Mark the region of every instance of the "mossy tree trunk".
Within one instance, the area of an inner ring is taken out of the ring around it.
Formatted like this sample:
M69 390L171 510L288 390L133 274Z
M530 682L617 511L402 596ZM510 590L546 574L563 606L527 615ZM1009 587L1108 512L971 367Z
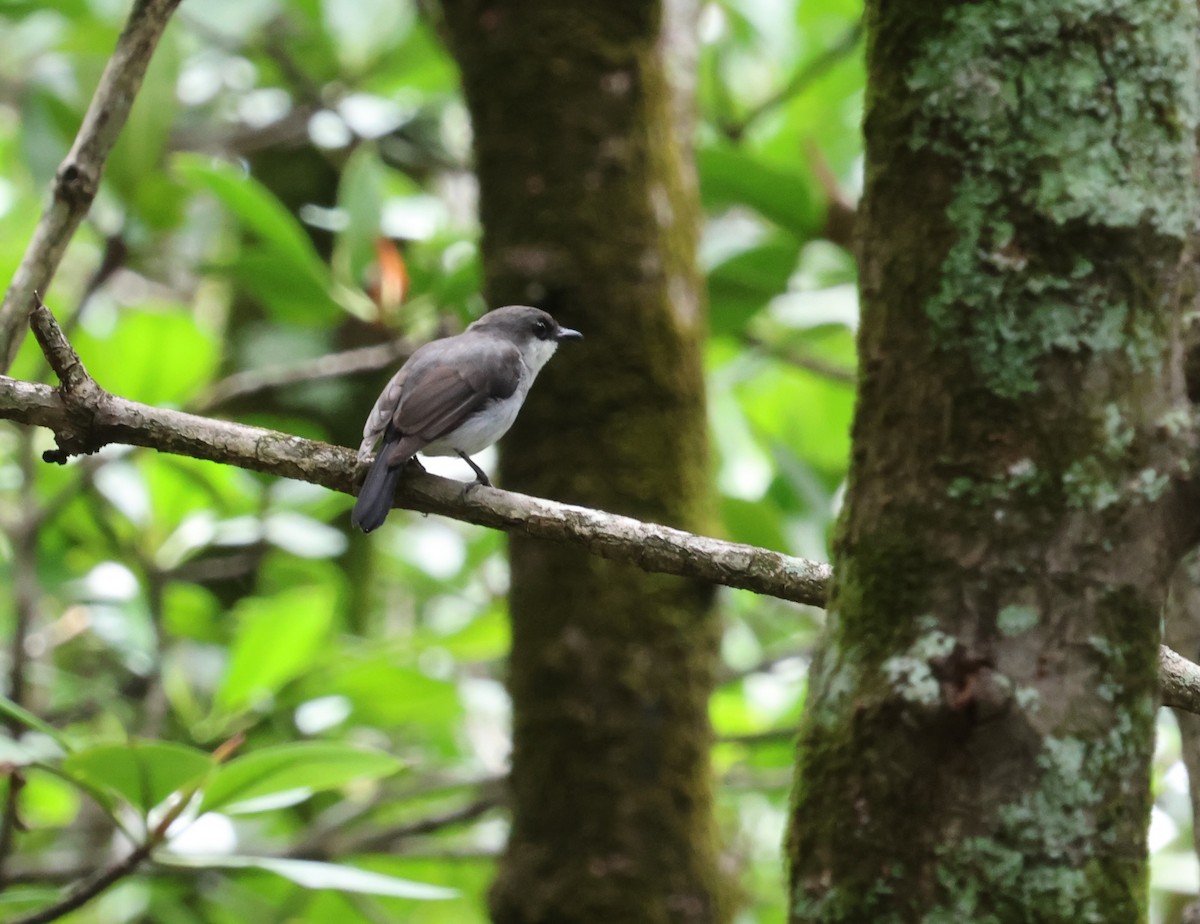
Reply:
M1176 0L998 0L988 3L895 4L868 2L867 182L861 218L861 376L848 499L836 546L830 635L814 672L801 738L788 849L794 922L1134 922L1143 919L1147 887L1146 847L1159 620L1169 574L1196 527L1186 475L1197 441L1180 358L1180 309L1192 296L1188 237L1195 223L1196 9Z
M699 206L677 108L666 76L664 8L657 2L446 0L442 7L472 118L484 233L483 250L489 304L536 304L586 335L582 344L565 346L545 370L501 451L504 487L694 529L707 526L709 475L701 354L706 315L695 260ZM490 900L496 922L706 922L722 920L708 751L712 740L706 705L713 678L717 633L708 587L611 563L577 550L517 537L511 539L513 647L509 674L514 713L511 835Z

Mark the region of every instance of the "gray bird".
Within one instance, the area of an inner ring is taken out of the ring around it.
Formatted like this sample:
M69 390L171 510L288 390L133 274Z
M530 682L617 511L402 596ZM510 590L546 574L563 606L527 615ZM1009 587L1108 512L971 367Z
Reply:
M433 456L458 455L472 467L479 483L491 486L487 474L469 457L499 440L510 429L539 371L554 354L560 341L582 339L582 333L559 325L549 313L529 306L506 306L484 314L461 334L430 342L415 350L380 394L364 426L359 458L365 462L377 442L383 440L361 488L350 521L367 533L382 525L391 507L397 481L405 464L418 452Z

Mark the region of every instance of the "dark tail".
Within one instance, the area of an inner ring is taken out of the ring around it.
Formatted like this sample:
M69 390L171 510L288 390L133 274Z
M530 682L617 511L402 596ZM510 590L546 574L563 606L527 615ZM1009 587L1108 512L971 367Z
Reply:
M392 505L396 486L403 469L403 464L390 468L387 463L390 447L385 441L369 470L360 491L351 516L351 524L368 533L379 527L385 520Z

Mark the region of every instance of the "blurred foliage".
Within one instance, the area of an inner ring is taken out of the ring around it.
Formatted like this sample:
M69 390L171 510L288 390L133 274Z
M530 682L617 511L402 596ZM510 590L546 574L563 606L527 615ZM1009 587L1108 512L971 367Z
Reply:
M0 428L0 566L3 685L0 761L14 769L0 789L20 828L4 850L0 918L53 901L63 885L118 857L171 812L180 812L153 864L66 919L74 922L409 921L418 923L486 921L484 896L506 829L499 791L508 751L504 537L458 523L397 514L369 541L347 529L348 497L201 462L115 447L60 468L40 464L48 433ZM469 121L431 8L403 0L214 0L183 5L163 40L92 211L46 295L95 377L110 391L144 402L190 408L354 446L363 416L391 369L254 388L252 375L403 335L417 340L459 327L483 310ZM848 458L857 311L854 263L844 240L827 240L830 203L852 204L860 189L862 68L859 0L724 0L703 5L696 152L705 216L701 252L712 308L707 363L722 531L729 538L824 560ZM805 672L822 613L727 589L721 593L724 677L711 702L723 845L742 887L741 923L785 920L779 851ZM122 24L127 4L108 0L11 1L0 7L0 277L12 274ZM1168 890L1195 891L1195 869L1177 862L1191 836L1176 741L1166 734L1160 761L1157 870ZM252 385L215 409L204 402L213 385L246 373ZM27 339L12 374L48 381L37 347ZM465 478L451 461L432 469Z

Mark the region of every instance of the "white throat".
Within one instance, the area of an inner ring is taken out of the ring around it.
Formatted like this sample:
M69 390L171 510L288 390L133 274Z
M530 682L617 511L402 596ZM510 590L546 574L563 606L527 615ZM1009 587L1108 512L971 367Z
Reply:
M531 381L555 353L558 345L557 341L531 338L520 349L522 360L529 370Z

